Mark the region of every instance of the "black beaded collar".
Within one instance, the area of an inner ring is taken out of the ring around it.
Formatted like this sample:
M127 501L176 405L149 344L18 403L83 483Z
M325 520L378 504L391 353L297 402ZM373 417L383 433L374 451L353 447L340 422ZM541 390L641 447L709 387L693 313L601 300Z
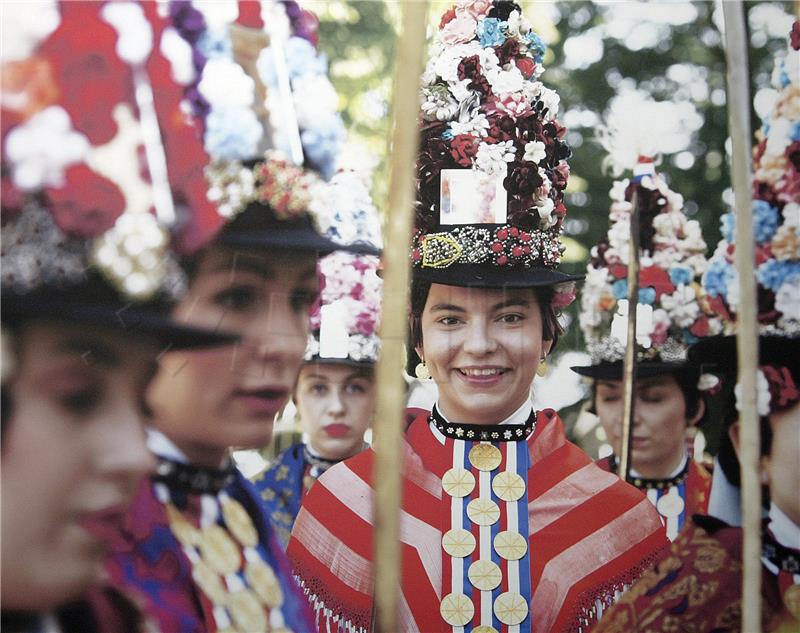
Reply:
M161 481L171 488L180 490L187 493L206 494L217 494L235 480L235 472L233 464L229 463L227 467L219 469L208 468L172 460L159 456L156 471L153 477L156 481Z
M321 457L313 455L308 449L308 445L303 444L303 453L305 461L310 465L319 468L320 472L324 472L331 467L342 460L331 460Z
M776 540L769 530L763 530L762 547L762 556L768 560L780 570L786 572L793 574L800 574L800 551L784 546Z
M678 474L673 477L664 479L651 479L640 477L630 477L627 482L639 489L647 490L651 489L664 490L678 485L682 483L687 479L689 472L690 461L688 457L685 466ZM615 456L612 455L609 461L611 472L617 473L618 467Z
M447 437L454 439L477 441L525 441L536 428L537 413L534 409L524 424L483 425L475 424L453 424L444 419L434 406L428 418L429 423L433 424L437 430Z

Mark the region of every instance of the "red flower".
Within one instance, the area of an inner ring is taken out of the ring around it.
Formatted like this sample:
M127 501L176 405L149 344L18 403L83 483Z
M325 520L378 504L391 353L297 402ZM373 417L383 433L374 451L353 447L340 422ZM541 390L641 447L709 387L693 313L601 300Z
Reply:
M450 146L450 153L454 160L462 167L471 167L472 163L472 159L477 153L479 144L476 138L469 134L459 134L452 139Z
M4 224L18 215L22 209L25 199L25 195L14 184L12 180L7 174L4 165L3 172L2 181L0 185L0 207L2 210L2 223Z
M732 316L722 296L719 295L715 297L708 297L708 305L711 312L720 316L726 321L733 321Z
M791 45L794 50L800 50L800 20L795 20L793 24L792 29L790 35L790 39Z
M691 325L689 329L692 334L698 337L704 337L708 335L709 327L709 322L707 316L701 316Z
M760 368L767 380L771 397L770 402L772 411L780 411L788 408L800 399L800 392L795 384L791 374L787 367L783 366L762 365Z
M534 162L524 161L510 171L504 180L504 186L511 195L527 196L533 194L542 184L542 179L538 172L538 167Z
M557 190L562 191L566 188L570 172L569 166L565 161L561 161L552 171L552 179L553 185Z
M455 8L450 8L442 15L439 26L440 30L444 28L448 23L456 17Z
M516 65L525 79L530 79L533 75L535 71L536 67L536 63L531 59L527 57L523 57L515 60Z
M490 127L488 131L488 136L493 138L497 142L511 140L514 136L516 129L515 121L509 116L503 115L501 116L493 116L489 117Z
M615 264L611 266L610 265L609 270L610 274L616 279L623 279L627 277L627 266L620 264Z
M668 272L664 269L657 266L650 266L640 270L639 281L641 287L652 287L656 292L656 300L659 300L662 294L671 294L675 291L675 287L669 276Z
M509 38L500 46L494 48L498 58L500 66L504 66L513 60L519 55L520 51L519 41L515 38Z
M117 219L124 211L126 202L120 190L114 183L93 171L84 164L70 166L66 172L66 184L60 188L47 188L45 192L56 223L65 233L83 238L96 237L113 227Z
M85 134L93 145L101 145L110 141L116 133L117 126L112 116L113 108L121 102L133 103L133 88L130 68L120 60L115 51L117 33L112 26L100 18L99 12L103 5L99 3L70 2L60 4L64 16L59 27L41 47L40 53L50 61L54 79L62 92L59 102L69 114L75 129Z

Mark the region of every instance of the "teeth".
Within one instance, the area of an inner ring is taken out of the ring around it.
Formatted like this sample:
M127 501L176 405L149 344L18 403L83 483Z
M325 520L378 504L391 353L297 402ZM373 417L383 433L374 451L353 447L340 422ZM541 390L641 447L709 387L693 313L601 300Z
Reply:
M489 368L487 369L463 369L461 370L465 375L470 376L488 376L500 374L502 370L498 368Z

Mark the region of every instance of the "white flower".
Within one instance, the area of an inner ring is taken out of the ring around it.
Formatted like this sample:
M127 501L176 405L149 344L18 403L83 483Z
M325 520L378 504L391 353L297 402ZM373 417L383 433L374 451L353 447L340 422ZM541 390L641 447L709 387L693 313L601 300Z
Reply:
M196 75L192 57L193 53L191 46L187 41L182 38L174 28L170 27L163 31L160 48L162 53L169 61L171 66L171 74L173 79L178 83L182 85L186 85L193 81Z
M292 92L298 125L302 128L314 127L314 124L322 115L337 111L338 103L338 94L328 78L320 75L307 75L292 82Z
M770 404L771 396L769 390L769 383L760 368L757 372L757 412L759 416L764 417L769 415L770 411ZM734 389L736 400L736 409L741 412L742 408L741 404L742 394L741 384L738 381Z
M525 81L523 76L518 67L514 66L507 70L502 70L498 68L491 69L485 72L486 77L490 84L494 93L499 96L514 94L521 92Z
M783 225L791 227L796 227L800 226L800 204L792 202L785 205L782 212L784 220Z
M538 213L540 217L540 222L539 224L540 228L544 229L554 225L557 220L551 215L554 208L554 202L549 198L540 199L536 204Z
M467 87L472 81L466 77L464 80L449 84L449 88L452 95L458 102L462 102L471 97L475 92Z
M445 121L452 119L457 115L459 109L459 105L447 88L437 84L436 86L423 88L421 108L425 120L432 121L434 120Z
M531 29L530 22L518 11L514 10L510 14L507 21L507 34L513 37L527 34Z
M16 127L6 137L6 156L13 166L13 177L15 185L23 190L36 190L46 186L59 187L63 185L65 168L86 158L90 145L85 136L73 130L69 116L65 110L59 106L51 106L36 114L23 124Z
M239 106L250 107L254 102L255 86L254 81L248 76L242 67L231 60L219 57L208 60L203 70L202 78L198 86L199 92L208 100L212 107L231 106Z
M468 121L464 122L453 121L450 125L451 132L455 135L464 134L471 134L475 136L483 137L487 136L490 125L488 120L485 114L480 113Z
M795 276L786 280L781 286L777 292L775 298L775 308L780 311L785 319L790 320L800 321L800 276Z
M439 56L431 59L433 71L440 77L447 82L454 83L459 81L458 74L458 66L463 58L478 54L483 50L478 42L470 42L445 48Z
M507 163L513 161L515 156L513 141L504 141L494 144L480 143L475 158L475 166L479 169L491 175L498 175L505 177L507 170Z
M2 54L4 62L24 60L32 55L40 43L46 38L58 27L60 20L60 13L58 5L54 0L43 0L35 2L13 2L5 3L3 10L3 18L0 22L2 37Z
M613 201L620 202L625 202L625 192L630 183L629 179L624 179L622 180L618 180L614 182L610 191L610 197Z
M527 142L524 148L525 152L522 160L533 162L537 164L546 157L545 143L538 141Z
M690 286L683 285L678 287L672 295L661 295L661 305L669 314L678 327L688 327L694 323L700 313L700 309L696 299L695 290Z
M542 87L539 93L539 98L547 109L546 120L551 120L557 117L560 104L560 97L556 91L542 86Z
M138 65L143 63L152 49L153 41L153 34L151 26L145 17L142 9L139 5L132 2L115 2L104 5L101 11L104 19L116 29L119 34L115 50L121 59L132 65Z

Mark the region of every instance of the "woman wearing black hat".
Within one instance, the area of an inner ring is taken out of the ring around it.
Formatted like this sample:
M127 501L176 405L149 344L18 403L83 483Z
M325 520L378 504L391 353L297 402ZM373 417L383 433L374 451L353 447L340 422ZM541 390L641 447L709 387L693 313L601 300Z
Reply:
M97 78L82 77L84 57L72 45L80 26L111 42L107 48L98 42L88 50L96 68L106 63L124 65L114 51L114 29L100 18L97 7L40 7L9 8L3 18L25 45L4 47L4 74L35 64L47 77L43 85L25 85L16 94L18 101L4 101L2 243L2 630L6 631L133 631L140 625L138 609L104 583L103 557L133 498L138 483L155 465L145 445L143 396L160 350L228 344L236 338L176 323L167 314L181 285L178 265L165 249L165 230L146 207L135 202L152 198L157 188L142 178L135 147L111 168L93 161L93 131L76 113L84 105L56 69L70 66L88 94L98 89ZM140 133L144 123L133 115L132 103L121 96L116 106L126 120L126 133ZM124 73L101 78L103 94L131 94ZM119 608L112 618L93 609L106 600ZM60 101L43 103L35 100L41 89ZM97 124L108 112L95 111ZM64 45L71 53L54 55Z
M544 47L514 2L460 2L443 16L423 80L423 131L419 164L417 227L411 254L414 270L410 324L413 344L440 394L433 410L412 421L404 442L403 500L400 529L403 574L399 595L401 631L452 631L555 631L588 628L622 589L655 559L667 541L656 514L643 495L611 474L599 470L586 455L566 440L560 420L554 410L533 411L529 393L538 364L550 351L560 331L556 313L574 299L574 278L555 270L561 255L562 194L568 175L564 129L555 118L559 97L537 81ZM288 553L324 627L366 632L372 628L373 451L369 450L330 469L308 493L293 530Z

